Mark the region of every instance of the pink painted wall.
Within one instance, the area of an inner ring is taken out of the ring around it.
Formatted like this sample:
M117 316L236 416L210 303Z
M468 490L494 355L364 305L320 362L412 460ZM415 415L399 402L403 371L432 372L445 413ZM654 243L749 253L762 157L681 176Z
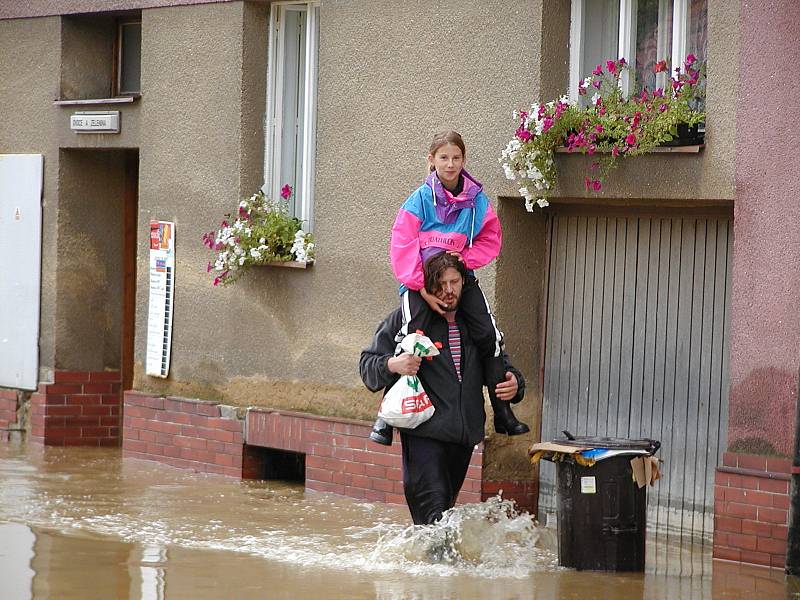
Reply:
M800 357L800 144L800 89L797 84L796 70L800 60L800 3L795 0L741 1L738 83L729 93L737 93L736 174L731 312L731 335L729 447L732 451L758 453L773 451L784 455L793 452L794 419ZM714 62L709 65L709 74L713 77Z

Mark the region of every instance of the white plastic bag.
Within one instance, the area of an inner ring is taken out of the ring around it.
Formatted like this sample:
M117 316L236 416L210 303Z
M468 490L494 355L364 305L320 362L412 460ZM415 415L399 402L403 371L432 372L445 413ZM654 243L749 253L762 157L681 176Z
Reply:
M384 396L378 416L391 426L412 429L431 418L435 409L417 376L402 376ZM413 333L405 336L400 345L405 352L425 358L433 357L439 354L439 350L429 338L420 333Z

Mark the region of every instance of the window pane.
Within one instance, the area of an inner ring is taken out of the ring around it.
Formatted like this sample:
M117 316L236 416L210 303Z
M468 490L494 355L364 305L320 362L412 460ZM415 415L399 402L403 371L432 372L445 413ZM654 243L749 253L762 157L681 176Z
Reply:
M581 27L583 34L583 50L580 63L581 67L580 77L583 78L589 75L598 64L604 64L608 60L614 60L618 58L619 40L619 0L586 0Z
M707 53L707 0L690 0L689 5L689 25L687 45L688 52L694 54L701 62L705 61Z
M292 214L300 215L300 200L303 196L302 183L302 146L304 127L306 40L306 10L304 6L302 10L286 10L284 14L285 19L284 52L284 67L281 114L280 168L280 185L288 184L294 189Z
M141 23L126 23L121 25L120 40L121 49L120 54L120 76L119 93L127 93L140 92L141 33Z
M658 87L664 88L666 84L666 74L657 78L653 68L657 62L665 59L669 61L671 47L673 0L638 0L637 7L636 48L635 64L636 92L640 92L645 88L652 91Z

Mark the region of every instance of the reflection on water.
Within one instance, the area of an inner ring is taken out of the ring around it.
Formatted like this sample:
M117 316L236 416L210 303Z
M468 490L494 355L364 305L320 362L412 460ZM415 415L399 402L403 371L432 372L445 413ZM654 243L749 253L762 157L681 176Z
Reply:
M650 548L647 574L623 575L576 572L556 567L555 556L544 548L553 543L553 531L537 529L529 516L514 513L507 502L498 500L457 508L436 527L410 527L406 508L358 502L321 493L304 493L302 486L277 482L244 482L189 473L145 461L121 460L118 450L33 448L12 444L0 444L0 600L40 598L74 599L283 598L378 598L388 600L411 598L631 599L692 598L759 599L800 597L778 571L710 562L707 554L660 547Z

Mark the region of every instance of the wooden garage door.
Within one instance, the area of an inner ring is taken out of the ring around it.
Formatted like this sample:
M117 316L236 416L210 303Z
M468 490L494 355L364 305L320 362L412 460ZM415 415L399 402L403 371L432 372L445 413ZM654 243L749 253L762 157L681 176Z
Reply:
M731 222L729 216L640 216L630 213L620 216L556 214L552 220L545 361L542 440L556 439L565 429L576 435L656 438L663 443L658 455L664 460L664 479L651 488L648 504L648 534L710 539L713 529L713 480L724 447L727 417L730 262L732 239ZM544 462L541 473L540 512L554 512L554 467Z

